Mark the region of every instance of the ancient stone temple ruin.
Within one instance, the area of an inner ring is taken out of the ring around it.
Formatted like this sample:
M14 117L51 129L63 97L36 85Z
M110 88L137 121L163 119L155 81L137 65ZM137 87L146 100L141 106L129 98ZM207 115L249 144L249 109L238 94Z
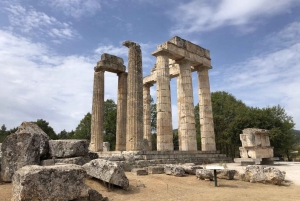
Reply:
M183 158L187 156L191 157L196 154L207 153L217 154L216 149L209 80L208 71L211 67L210 51L203 48L188 41L175 36L168 41L159 45L152 55L156 57L156 62L149 76L142 77L142 54L139 44L130 41L126 41L122 44L129 48L128 61L128 73L122 58L107 54L103 54L95 69L94 76L94 85L92 115L92 128L90 150L96 152L102 152L103 132L104 74L105 71L117 73L118 77L118 91L116 137L116 150L119 153L126 151L143 151L143 154L149 154L152 156L142 156L150 159L159 152L171 154L174 149L173 140L173 136L172 115L178 115L178 122L179 150L176 154L183 154ZM195 122L193 90L191 73L197 72L198 76L198 92L199 102L201 138L201 144L202 152L197 151L197 146ZM152 151L152 140L150 110L150 88L156 83L157 127L157 151ZM172 114L170 82L171 78L177 78L177 88L178 114Z

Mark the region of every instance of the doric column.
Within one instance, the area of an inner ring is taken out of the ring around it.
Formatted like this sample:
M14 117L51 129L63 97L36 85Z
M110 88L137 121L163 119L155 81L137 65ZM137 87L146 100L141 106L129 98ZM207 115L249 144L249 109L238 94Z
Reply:
M152 150L152 141L151 124L151 104L150 87L153 85L149 84L144 84L143 87L143 112L144 134L144 139L147 139L148 143L148 150Z
M128 63L128 67L127 90L127 112L126 135L126 150L131 151L142 150L143 128L143 93L142 62L142 55L140 45L131 41L126 41L122 44L129 48Z
M182 102L180 97L179 94L181 94L181 90L180 92L181 86L181 79L178 75L177 80L177 105L178 121L178 139L179 151L183 151L180 149L182 148L181 141L181 132L182 134L180 125L181 117L181 112L180 114L181 108L180 110L181 106L180 103ZM178 65L177 63L176 65Z
M157 92L157 103L156 101L157 107L157 151L171 150L175 149L174 148L173 144L172 121L172 115L170 87L169 63L168 53L163 51L158 51L152 54L156 57L156 64L157 86L156 88Z
M126 125L127 105L127 74L128 73L124 72L122 73L118 73L118 93L117 112L117 116L116 135L116 151L125 151L126 149Z
M201 137L201 141L202 151L216 151L215 135L214 131L214 127L212 109L211 96L209 78L208 72L208 68L204 66L203 67L199 67L198 71L199 97L199 111L200 123Z
M195 125L194 105L193 100L193 90L191 72L191 65L189 60L184 59L179 61L175 61L179 64L179 71L178 82L179 88L178 90L179 120L178 124L180 129L180 151L186 151L197 150L196 130Z
M93 97L92 110L91 131L91 135L90 150L94 152L98 152L103 150L103 127L104 107L104 71L96 71L95 69L94 76Z

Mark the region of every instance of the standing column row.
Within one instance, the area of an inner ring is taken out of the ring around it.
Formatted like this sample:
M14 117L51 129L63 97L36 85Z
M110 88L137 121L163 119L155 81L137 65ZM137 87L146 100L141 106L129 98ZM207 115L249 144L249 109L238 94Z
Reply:
M216 151L216 150L214 127L212 110L211 97L210 86L208 72L208 68L204 66L199 68L198 72L199 96L199 111L200 123L201 137L201 141L202 151Z
M193 100L193 90L191 72L191 65L188 59L183 59L177 62L179 66L178 87L178 110L179 118L178 127L179 135L180 141L179 139L180 145L179 150L184 151L188 151L197 150L196 130L195 125L194 105Z
M91 131L91 137L90 150L94 152L102 151L103 149L103 129L104 99L104 71L96 71L95 70L94 75L93 97L92 110Z
M156 88L157 92L157 150L159 151L170 150L174 150L173 141L172 124L171 103L170 86L169 63L168 52L161 51L153 54L156 56L156 64L157 86Z

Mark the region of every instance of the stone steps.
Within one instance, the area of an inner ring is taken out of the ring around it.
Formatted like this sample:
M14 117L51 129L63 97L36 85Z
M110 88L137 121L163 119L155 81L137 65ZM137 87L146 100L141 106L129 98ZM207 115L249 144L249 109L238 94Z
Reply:
M200 164L219 163L223 163L232 162L232 159L225 156L225 154L220 154L219 152L189 151L122 151L124 152L118 151L112 151L110 152L98 152L99 159L100 158L117 161L119 161L123 164L126 171L130 171L133 168L140 168L144 167L160 165L169 164L178 164L189 163Z

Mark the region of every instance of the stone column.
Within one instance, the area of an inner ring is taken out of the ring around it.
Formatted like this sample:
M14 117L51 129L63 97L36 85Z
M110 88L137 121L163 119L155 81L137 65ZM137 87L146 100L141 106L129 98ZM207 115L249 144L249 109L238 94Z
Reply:
M126 125L127 105L127 73L125 72L123 73L118 73L118 92L117 111L117 116L116 135L116 151L125 151L126 149Z
M159 51L152 54L156 56L156 65L157 85L156 89L157 89L157 142L157 150L159 151L170 150L174 150L173 142L172 123L172 115L170 86L169 63L168 53L163 51Z
M144 130L144 139L147 139L148 143L148 150L152 150L152 141L151 124L151 104L150 87L153 85L149 84L144 84L143 87L143 105L144 105L143 109L143 113L144 117L143 116Z
M178 88L179 86L178 93L178 97L179 113L178 111L179 116L179 120L178 124L180 129L180 151L188 151L197 150L196 130L195 123L194 107L193 98L193 90L191 72L191 65L189 61L184 59L176 62L179 64Z
M142 150L143 130L143 88L142 65L142 55L140 45L131 41L126 41L122 44L129 48L128 63L128 67L127 90L127 112L126 135L126 150L131 151Z
M91 135L90 150L94 152L98 152L103 150L103 127L104 107L104 71L96 71L95 69L94 76L93 97L92 110L91 131Z
M199 113L200 121L201 141L202 151L216 151L215 135L214 131L214 127L212 109L211 96L209 78L208 72L208 68L204 66L203 67L199 67L198 71L199 97Z
M178 139L179 151L183 151L180 149L182 148L181 141L181 132L182 134L180 125L181 117L181 112L180 114L181 108L180 110L181 106L180 104L181 102L181 97L180 99L179 94L181 94L181 90L180 92L181 86L181 79L178 75L177 80L177 105L178 121ZM176 65L178 65L177 63Z

